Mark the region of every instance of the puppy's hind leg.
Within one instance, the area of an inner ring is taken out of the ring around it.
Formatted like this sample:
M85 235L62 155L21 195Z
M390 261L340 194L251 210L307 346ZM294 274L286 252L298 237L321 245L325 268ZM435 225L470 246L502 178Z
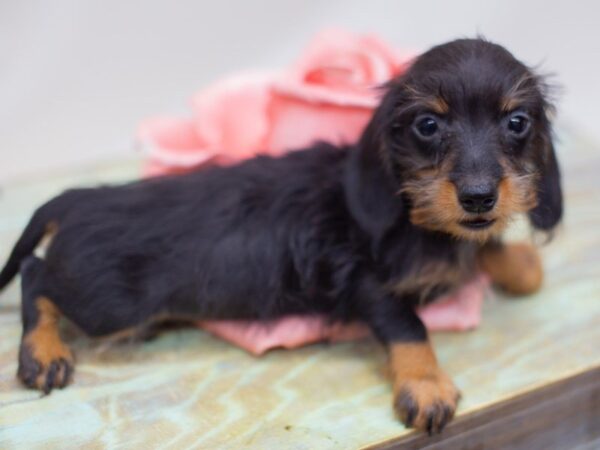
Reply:
M74 366L74 359L71 351L60 338L58 323L61 315L59 309L45 291L45 262L37 257L29 257L21 264L22 290L22 312L23 332L19 354L18 378L28 387L41 390L47 394L54 388L63 388L70 380Z

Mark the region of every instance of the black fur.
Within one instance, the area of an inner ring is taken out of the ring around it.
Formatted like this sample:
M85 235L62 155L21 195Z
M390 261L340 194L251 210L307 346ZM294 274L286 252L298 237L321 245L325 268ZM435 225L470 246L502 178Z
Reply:
M393 190L382 188L377 193L352 191L365 180L355 174L359 148L339 148L321 144L310 149L295 152L281 158L259 157L229 168L216 167L185 175L159 178L121 186L69 191L45 205L34 217L44 223L57 220L59 230L45 258L47 283L44 294L53 299L63 313L91 336L105 335L139 324L152 317L164 314L201 318L268 319L286 314L324 312L342 320L365 316L364 310L386 281L401 278L431 258L454 261L469 243L459 244L450 237L411 226L399 200L393 206L396 213L394 229L386 235L386 247L373 254L371 230L353 217L366 213L350 207L353 202L377 208L394 198ZM373 285L363 294L359 286L368 280ZM34 233L41 236L39 226Z
M531 166L537 168L539 205L530 213L535 227L547 230L556 225L562 213L562 196L541 81L503 48L481 40L460 40L435 48L418 58L407 73L389 83L381 104L358 144L339 148L324 143L277 158L260 156L231 167L210 167L186 175L157 178L120 186L70 190L38 209L0 275L0 288L7 284L44 234L47 224L54 222L58 229L37 276L38 293L51 299L64 315L93 337L141 325L159 315L203 319L272 319L288 314L324 313L336 320L364 319L383 342L422 342L428 336L413 307L458 286L476 273L476 253L483 241L413 224L410 213L422 195L402 191L406 183L423 170L438 170L446 164L454 163L447 177L458 188L475 180L498 183L506 176L499 162L503 161L520 175L531 175ZM498 108L502 99L524 75L522 110L532 121L532 130L524 138L507 135L506 114ZM433 140L415 135L415 121L425 113L437 119L441 130ZM422 96L443 98L451 110L446 114L428 112ZM433 266L458 273L450 278L430 273ZM422 186L423 197L432 188ZM410 281L423 278L425 285Z

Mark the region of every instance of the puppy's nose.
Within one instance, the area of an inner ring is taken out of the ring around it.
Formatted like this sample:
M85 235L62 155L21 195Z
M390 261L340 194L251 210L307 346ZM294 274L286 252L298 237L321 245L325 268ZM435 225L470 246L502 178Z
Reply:
M464 210L470 213L484 213L492 210L497 200L497 191L494 186L487 184L479 184L464 187L459 194L459 200Z

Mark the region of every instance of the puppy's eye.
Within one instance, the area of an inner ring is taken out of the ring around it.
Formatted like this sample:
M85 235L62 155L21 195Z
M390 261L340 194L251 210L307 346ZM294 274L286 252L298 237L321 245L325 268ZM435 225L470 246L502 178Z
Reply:
M518 137L521 137L525 135L529 129L530 123L528 117L521 113L515 113L509 117L507 125L508 128L511 133Z
M425 138L430 138L436 134L439 130L439 126L437 121L434 117L428 116L417 118L415 122L413 127L418 136Z

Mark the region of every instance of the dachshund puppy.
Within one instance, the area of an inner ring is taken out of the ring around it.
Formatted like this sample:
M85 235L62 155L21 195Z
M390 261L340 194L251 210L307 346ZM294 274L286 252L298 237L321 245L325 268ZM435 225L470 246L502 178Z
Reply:
M157 178L120 186L69 190L37 209L0 275L0 288L21 271L23 335L20 348L18 375L25 385L47 392L68 384L75 360L56 327L60 317L66 317L91 336L105 336L131 329L161 318L268 320L290 314L326 314L333 320L364 320L388 350L395 410L405 425L437 433L453 417L460 393L439 365L415 307L467 282L481 265L505 290L520 294L536 291L542 280L541 264L533 247L502 244L501 234L515 214L527 213L534 228L550 231L563 215L559 171L551 138L550 109L543 81L502 47L480 39L462 39L433 48L416 59L409 70L385 86L385 95L357 144L339 148L324 143L277 158L261 156L230 167L213 167L181 176Z

